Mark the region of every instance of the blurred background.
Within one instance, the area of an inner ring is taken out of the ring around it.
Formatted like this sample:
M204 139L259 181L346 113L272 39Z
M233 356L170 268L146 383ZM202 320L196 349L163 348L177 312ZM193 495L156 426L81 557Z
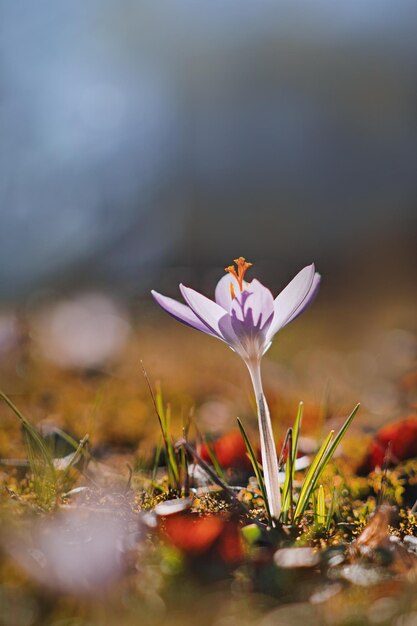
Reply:
M193 2L177 0L164 4L126 0L22 0L16 3L0 1L0 356L3 388L43 416L73 420L74 409L53 399L64 394L47 367L56 372L93 371L126 381L143 358L152 375L163 379L169 392L204 401L216 391L223 397L199 412L220 424L240 408L236 398L242 366L218 343L179 326L159 313L148 295L150 288L175 296L180 280L210 295L225 266L241 254L254 263L253 275L268 283L275 295L300 268L314 260L324 278L321 293L312 310L290 327L269 354L265 372L272 392L298 402L301 390L319 406L331 392L335 413L357 399L378 423L410 410L415 400L404 381L416 363L416 250L417 72L416 3L412 0L353 0L349 3L290 1ZM108 415L108 424L122 423L120 406ZM198 366L204 373L197 383L189 383ZM125 439L133 436L131 422L127 420ZM38 365L46 374L33 376ZM224 381L236 377L233 389ZM94 392L85 392L92 405Z

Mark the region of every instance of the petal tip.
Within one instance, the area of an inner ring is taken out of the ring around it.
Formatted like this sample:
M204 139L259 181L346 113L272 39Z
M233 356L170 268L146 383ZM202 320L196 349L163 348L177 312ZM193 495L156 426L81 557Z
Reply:
M170 299L153 289L151 290L151 294L153 298L156 302L159 305L163 308L165 308L164 306L164 302L168 300Z
M179 289L184 298L185 298L185 295L190 288L186 286L182 283L179 284Z

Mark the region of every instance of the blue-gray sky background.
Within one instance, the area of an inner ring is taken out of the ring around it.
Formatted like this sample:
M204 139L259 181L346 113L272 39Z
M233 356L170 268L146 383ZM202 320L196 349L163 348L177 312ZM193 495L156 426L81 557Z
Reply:
M193 2L178 0L163 3L122 0L23 0L15 2L0 1L0 299L9 302L25 300L40 290L63 291L99 287L135 296L146 293L151 285L174 292L180 279L201 285L240 253L257 262L261 275L279 284L313 259L332 284L349 287L353 275L362 277L370 292L378 284L388 292L402 284L405 294L415 281L417 111L417 5L413 0L291 1Z

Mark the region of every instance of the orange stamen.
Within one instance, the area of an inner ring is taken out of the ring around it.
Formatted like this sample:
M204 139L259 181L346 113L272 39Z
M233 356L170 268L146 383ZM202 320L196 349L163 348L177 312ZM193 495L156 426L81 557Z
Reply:
M233 260L237 267L237 272L233 265L226 267L225 271L230 273L237 281L241 292L243 291L243 280L246 272L252 265L252 263L246 261L244 257L238 257L240 258ZM232 300L234 297L234 289L232 293L233 286L231 283L231 288Z
M236 297L233 283L231 281L230 286L230 290L231 298L233 301L235 297Z

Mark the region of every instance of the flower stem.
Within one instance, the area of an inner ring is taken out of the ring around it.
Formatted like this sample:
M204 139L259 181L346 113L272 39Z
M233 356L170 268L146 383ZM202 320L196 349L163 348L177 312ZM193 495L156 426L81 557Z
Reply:
M251 378L256 398L261 447L261 454L265 486L267 493L271 515L277 520L281 512L281 496L280 492L278 463L269 410L265 397L262 385L260 363L259 361L248 361L247 364Z

